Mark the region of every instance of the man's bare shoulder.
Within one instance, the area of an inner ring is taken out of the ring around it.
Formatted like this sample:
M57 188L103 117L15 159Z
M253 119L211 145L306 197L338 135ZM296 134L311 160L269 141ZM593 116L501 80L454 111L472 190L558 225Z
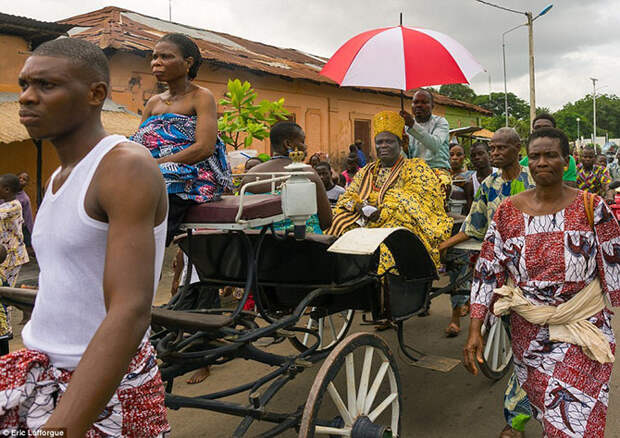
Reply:
M143 186L142 182L146 180L150 183L156 181L160 181L163 185L163 179L157 163L152 157L148 149L137 143L130 141L123 141L115 146L102 160L98 172L98 178L111 178L118 184L130 179L132 185L138 185Z

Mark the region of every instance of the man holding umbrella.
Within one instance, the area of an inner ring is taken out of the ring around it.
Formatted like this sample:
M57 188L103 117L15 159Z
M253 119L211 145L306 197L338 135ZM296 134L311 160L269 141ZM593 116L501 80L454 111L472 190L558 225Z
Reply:
M413 116L404 110L400 114L405 120L409 141L407 153L408 158L421 158L425 160L428 166L432 168L439 179L443 190L447 197L451 181L449 154L449 124L445 118L432 114L434 103L433 96L428 90L419 90L413 95L412 108Z

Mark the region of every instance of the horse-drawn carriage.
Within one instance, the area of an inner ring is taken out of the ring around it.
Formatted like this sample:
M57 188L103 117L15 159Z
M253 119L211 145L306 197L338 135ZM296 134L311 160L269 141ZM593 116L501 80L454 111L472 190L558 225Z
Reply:
M387 320L396 327L400 349L413 362L422 363L429 358L404 344L404 320L428 308L433 282L438 278L435 266L420 240L407 229L358 229L350 231L338 239L325 235L306 235L298 227L295 234L275 231L273 224L288 217L303 224L315 200L289 200L301 192L293 184L313 184L305 179L303 168L291 174L273 176L272 182L285 180L282 195L246 195L227 197L221 201L194 207L187 214L183 233L176 241L188 257L186 283L168 304L152 311L152 340L157 350L161 373L166 386L166 405L173 410L188 406L243 417L232 436L243 437L255 420L273 423L273 427L259 436L275 436L289 429L296 429L300 437L329 436L348 436L358 438L400 436L402 400L400 378L394 355L379 335L368 333L347 334L356 311L370 313L374 321ZM174 394L174 382L177 377L206 366L223 364L238 358L269 365L273 370L257 380L218 392L195 396ZM192 265L196 268L202 283L211 287L234 286L243 288L244 294L234 309L196 309L189 284ZM322 362L305 404L285 412L268 411L267 405L280 389L306 369ZM510 344L499 323L492 326L485 353L491 377L498 378L508 369ZM24 308L32 306L36 294L32 291L2 288L0 297L5 303ZM295 354L277 354L258 347L264 338L289 341L295 349ZM378 276L379 246L384 244L395 258L395 269ZM247 403L232 403L225 398L238 393L248 393ZM242 310L251 293L256 303L256 311Z

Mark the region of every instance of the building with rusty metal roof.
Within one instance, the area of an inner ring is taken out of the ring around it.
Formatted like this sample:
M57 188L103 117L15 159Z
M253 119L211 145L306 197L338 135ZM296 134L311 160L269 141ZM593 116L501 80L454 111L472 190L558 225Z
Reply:
M211 90L218 99L224 96L228 79L237 78L251 82L260 99L276 100L284 96L286 109L292 113L291 117L305 129L310 154L321 151L329 154L335 162L344 159L349 145L356 139L362 139L366 154L374 155L371 145L372 118L375 113L387 109L400 110L399 91L393 90L362 88L343 88L319 74L327 59L292 49L281 48L245 39L229 34L207 30L159 19L118 7L106 7L99 10L62 20L61 23L74 26L67 32L71 37L91 41L103 49L109 57L112 76L111 98L140 114L149 97L163 91L162 84L157 84L150 70L150 55L157 41L166 33L183 33L192 38L199 47L204 60L195 82ZM446 117L453 127L479 125L479 118L492 114L484 108L444 96L435 93L435 113ZM251 146L261 152L268 150L268 143L256 142Z

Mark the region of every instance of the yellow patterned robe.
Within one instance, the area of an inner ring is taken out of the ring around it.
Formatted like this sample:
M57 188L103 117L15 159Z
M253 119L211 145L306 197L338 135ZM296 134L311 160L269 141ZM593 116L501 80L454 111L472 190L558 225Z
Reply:
M339 215L352 217L356 206L364 200L368 204L381 209L379 220L365 224L369 228L383 228L404 227L410 230L420 238L437 267L439 267L439 256L438 245L450 236L453 220L447 216L444 207L444 196L438 179L434 172L422 159L415 158L397 162L393 168L381 168L379 160L369 164L356 174L352 182L333 209L335 224ZM382 273L394 266L393 257L383 244L381 250L381 260L378 273ZM340 229L331 228L327 233L339 235L360 225L354 223ZM362 186L370 183L370 192Z

